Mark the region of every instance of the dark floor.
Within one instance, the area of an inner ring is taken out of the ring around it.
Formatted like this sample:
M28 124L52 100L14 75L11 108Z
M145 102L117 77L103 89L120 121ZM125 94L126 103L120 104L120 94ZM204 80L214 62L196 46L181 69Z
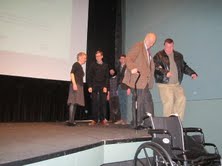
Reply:
M66 126L64 122L59 122L55 123L0 123L0 164L16 165L25 164L55 157L65 153L68 154L87 149L98 146L104 144L104 140L106 140L106 144L121 142L138 141L143 141L149 139L149 135L148 135L146 130L139 130L132 129L128 126L116 125L111 124L108 126L103 126L99 125L95 126L88 126L87 123L78 123L78 125L74 127L70 127Z

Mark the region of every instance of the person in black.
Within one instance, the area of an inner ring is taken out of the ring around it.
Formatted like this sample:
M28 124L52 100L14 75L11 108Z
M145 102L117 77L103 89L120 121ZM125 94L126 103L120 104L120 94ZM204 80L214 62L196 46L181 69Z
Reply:
M75 126L76 124L74 120L75 118L75 114L77 106L78 105L84 106L85 104L83 86L83 81L84 73L83 69L81 65L85 64L87 57L86 53L82 52L81 52L77 54L77 62L75 62L72 66L71 72L70 74L71 80L69 90L68 100L67 103L69 107L69 120L67 121L67 125L70 126Z
M108 64L105 64L103 61L103 52L101 51L97 51L95 55L96 59L96 62L91 65L89 69L88 78L88 92L91 93L92 93L92 117L93 121L88 125L94 125L99 121L104 125L108 125L106 118L106 99L108 90L109 78L109 71Z
M118 90L118 86L117 73L115 69L111 68L109 71L110 77L109 82L109 86L108 97L107 97L109 101L109 108L110 112L109 121L114 122L115 122L120 119L119 102Z

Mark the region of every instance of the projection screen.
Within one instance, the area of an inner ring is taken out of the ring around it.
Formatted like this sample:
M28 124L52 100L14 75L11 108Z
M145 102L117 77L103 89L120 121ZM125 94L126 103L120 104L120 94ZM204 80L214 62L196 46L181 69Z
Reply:
M88 12L88 0L0 0L0 74L7 75L58 80L70 80L69 75L72 65L76 60L76 54L81 51L86 52L87 34Z

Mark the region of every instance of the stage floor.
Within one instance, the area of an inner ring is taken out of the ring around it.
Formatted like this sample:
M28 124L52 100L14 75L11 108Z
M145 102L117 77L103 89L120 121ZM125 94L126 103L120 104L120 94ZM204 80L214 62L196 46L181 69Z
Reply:
M122 142L144 141L150 139L150 136L148 135L146 130L138 130L132 129L128 126L110 124L109 126L103 126L99 125L93 126L88 126L87 123L78 123L78 125L74 127L70 127L66 126L64 122L46 123L36 123L0 123L0 164L7 165L16 165L32 163L34 161L52 158L54 157L72 153L98 146L103 145L105 140L107 144Z

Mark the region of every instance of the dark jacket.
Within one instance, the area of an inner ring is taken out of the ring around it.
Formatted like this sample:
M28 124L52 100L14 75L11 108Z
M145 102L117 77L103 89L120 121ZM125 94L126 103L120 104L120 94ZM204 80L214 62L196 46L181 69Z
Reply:
M150 62L148 60L147 51L144 44L144 41L143 41L135 44L129 51L126 56L126 64L127 68L122 82L132 88L135 88L135 83L137 87L137 89L144 89L148 86L149 89L152 89L154 81L154 63L152 59ZM135 68L137 68L140 73L140 75L139 80L138 77L138 73L134 74L131 73L131 70ZM136 81L138 78L138 82L136 84Z
M89 69L88 76L87 84L88 82L88 87L92 87L95 91L95 88L101 88L101 89L105 87L108 89L109 89L109 71L108 64L102 63L103 64L94 63L92 64L91 65Z
M120 64L117 68L117 77L118 85L122 86L121 87L121 89L126 90L129 88L126 84L122 83L122 79L123 80L126 68L126 65L124 65L121 71L121 66Z
M154 76L155 78L156 83L163 83L167 84L169 82L169 78L165 76L167 75L167 74L170 70L170 64L168 56L163 49L162 51L160 51L155 55L153 59L155 66ZM183 74L186 74L190 76L193 74L196 74L186 63L183 58L183 55L180 53L176 51L174 51L174 59L177 67L178 73L178 79L179 83L181 83L183 79Z

